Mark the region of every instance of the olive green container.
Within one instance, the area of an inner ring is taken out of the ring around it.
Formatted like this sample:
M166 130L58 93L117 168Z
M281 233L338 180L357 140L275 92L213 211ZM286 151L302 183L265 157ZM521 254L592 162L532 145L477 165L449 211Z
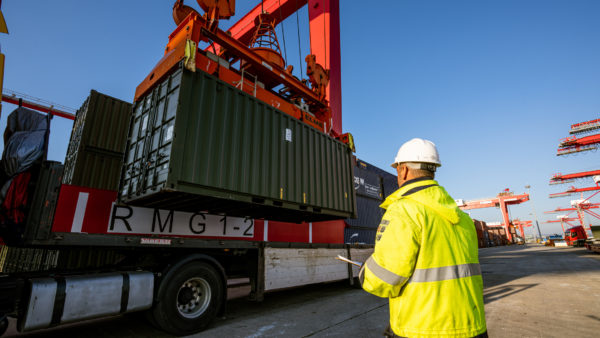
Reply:
M78 111L73 127L65 161L63 183L68 184L107 190L118 190L124 153L127 142L127 134L132 111L132 105L126 102L92 90L83 105Z
M355 217L356 207L353 185L352 152L346 145L204 72L190 72L179 67L150 93L135 103L125 160L119 200L131 204L166 209L196 212L202 211L285 221L314 221Z

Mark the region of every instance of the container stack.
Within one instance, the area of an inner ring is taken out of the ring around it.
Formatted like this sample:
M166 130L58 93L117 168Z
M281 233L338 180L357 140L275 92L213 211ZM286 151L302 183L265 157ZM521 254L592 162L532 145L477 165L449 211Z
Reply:
M488 229L489 239L490 246L501 246L506 245L509 243L508 242L505 229L502 227L492 227Z
M73 127L65 161L63 183L67 184L106 190L118 190L120 177L132 108L131 104L92 90L89 96L77 113Z
M473 219L474 223L477 233L478 240L478 244L479 248L499 246L503 246L511 243L508 241L505 228L501 226L489 226L484 222L479 220ZM517 238L516 227L510 227L511 235L512 233L513 238Z
M489 240L488 227L487 227L485 222L477 220L473 220L474 222L477 234L478 242L478 247L481 248L487 247L490 245L488 244Z
M385 210L378 207L384 199L398 188L396 176L370 164L361 160L357 160L354 169L354 188L356 195L358 218L346 219L347 228L345 230L345 242L352 244L374 244L377 229Z

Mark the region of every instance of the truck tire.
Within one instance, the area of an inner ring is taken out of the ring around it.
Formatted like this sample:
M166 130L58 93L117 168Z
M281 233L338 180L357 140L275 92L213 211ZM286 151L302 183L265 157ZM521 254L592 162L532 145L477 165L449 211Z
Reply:
M200 331L213 321L222 303L227 300L223 298L225 284L217 270L207 263L197 261L193 261L180 267L166 279L161 282L161 288L164 287L164 291L152 310L152 316L159 327L169 333L176 335L187 335Z

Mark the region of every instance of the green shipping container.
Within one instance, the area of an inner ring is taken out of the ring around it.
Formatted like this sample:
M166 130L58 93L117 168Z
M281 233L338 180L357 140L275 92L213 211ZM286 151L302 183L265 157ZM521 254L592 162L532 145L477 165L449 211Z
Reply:
M24 237L26 241L48 239L54 218L54 214L62 181L63 171L64 167L61 163L53 161L44 161L40 167L39 174L36 179L35 184L35 189L32 195L28 213L27 214Z
M314 221L355 217L356 205L353 186L352 153L346 145L239 90L203 72L191 72L180 67L135 105L130 129L119 200L130 204L174 210L215 213L287 221Z
M127 143L127 134L132 111L132 105L126 102L92 90L89 96L77 113L76 119L74 123L65 161L65 165L63 183L68 184L108 190L118 190L124 151Z

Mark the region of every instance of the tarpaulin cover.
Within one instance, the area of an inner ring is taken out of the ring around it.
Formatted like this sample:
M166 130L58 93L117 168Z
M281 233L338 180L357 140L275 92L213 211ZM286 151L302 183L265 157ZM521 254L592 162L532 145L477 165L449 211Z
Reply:
M43 156L48 124L47 117L32 110L23 107L19 107L8 116L6 129L4 135L4 141L5 147L2 156L2 160L3 168L7 176L11 177L26 170L32 166L32 164Z

